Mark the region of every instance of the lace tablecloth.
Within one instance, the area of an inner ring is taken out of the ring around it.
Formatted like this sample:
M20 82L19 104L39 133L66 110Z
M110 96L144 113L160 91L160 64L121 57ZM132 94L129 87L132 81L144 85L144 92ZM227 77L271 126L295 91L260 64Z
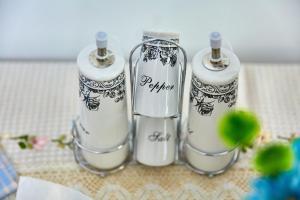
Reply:
M42 150L20 150L16 141L3 139L2 143L9 157L12 161L20 175L36 177L75 188L96 199L226 199L241 199L249 189L249 183L255 174L250 167L249 161L252 153L244 154L236 165L224 174L211 178L195 174L183 166L170 166L162 168L150 168L138 165L130 165L123 171L104 178L91 174L79 168L76 164L71 150L67 148L61 149L54 144L49 144ZM0 62L0 89L1 93L0 108L0 134L12 136L24 134L43 134L53 138L64 133L69 134L71 125L70 121L77 114L78 84L76 64L72 62L23 62ZM257 113L262 121L264 131L271 132L273 136L290 134L291 132L300 131L300 65L256 64L244 64L240 79L239 93L239 106L248 107Z

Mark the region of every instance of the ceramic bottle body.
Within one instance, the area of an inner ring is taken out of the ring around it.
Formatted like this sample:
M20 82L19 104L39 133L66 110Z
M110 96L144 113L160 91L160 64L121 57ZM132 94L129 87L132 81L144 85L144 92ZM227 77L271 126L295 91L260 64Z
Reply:
M114 57L114 62L112 65L105 68L98 68L90 62L93 51L97 48L93 45L83 50L78 57L79 77L79 96L80 100L79 107L79 113L78 128L80 139L83 145L91 149L95 150L112 148L124 143L128 136L128 121L126 100L125 77L124 68L125 62L122 56L115 54ZM89 164L101 169L108 169L116 167L122 163L123 163L127 156L129 148L127 143L121 150L115 152L104 154L94 154L87 152L83 152L83 155Z
M234 108L237 100L238 77L240 66L239 59L230 51L222 48L222 52L230 59L230 65L225 68L226 69L213 71L205 67L203 63L204 58L210 51L210 49L205 49L194 56L192 64L192 78L190 94L189 119L189 133L187 137L187 141L190 146L186 151L186 156L190 164L197 168L207 171L216 171L221 169L227 165L231 161L234 151L223 156L215 156L217 157L198 155L195 151L191 150L193 147L207 153L218 153L230 150L224 144L220 138L217 129L219 118L229 111Z

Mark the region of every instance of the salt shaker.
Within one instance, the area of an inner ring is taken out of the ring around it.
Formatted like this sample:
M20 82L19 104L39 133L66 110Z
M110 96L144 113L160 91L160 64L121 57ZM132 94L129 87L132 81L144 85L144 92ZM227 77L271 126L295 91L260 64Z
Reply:
M165 166L170 164L174 162L176 154L177 131L176 120L169 118L154 118L142 116L137 116L136 127L137 136L136 143L136 153L138 162L150 166Z
M184 64L180 63L179 54L179 49L182 50L178 45L179 39L179 35L175 33L155 32L145 31L143 34L143 42L141 45L141 52L134 71L132 74L133 82L133 112L135 120L135 158L139 163L150 166L163 166L171 164L175 161L176 153L176 146L178 129L177 129L181 111L181 97L183 74L183 67L185 70L186 58ZM132 55L131 53L130 60L130 64Z
M91 45L82 50L79 55L77 61L79 69L79 84L80 88L79 92L80 102L79 118L76 122L79 136L81 150L85 161L93 167L102 170L107 170L114 169L122 165L127 158L129 153L128 136L129 129L127 111L125 83L125 75L124 70L125 62L124 58L113 49L108 49L109 38L105 32L98 32L96 35L96 45Z
M217 31L210 34L210 47L199 52L193 57L192 64L192 80L190 96L189 121L188 119L189 133L185 141L184 152L188 165L197 171L209 174L216 174L222 172L232 164L237 157L237 151L227 148L219 137L217 131L217 124L220 117L230 110L234 108L237 99L238 77L240 69L240 63L238 58L231 50L221 47L221 35Z

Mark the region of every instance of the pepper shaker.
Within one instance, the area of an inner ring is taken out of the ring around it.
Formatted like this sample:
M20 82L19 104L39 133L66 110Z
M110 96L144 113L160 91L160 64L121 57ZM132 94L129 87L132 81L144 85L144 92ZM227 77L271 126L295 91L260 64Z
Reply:
M135 102L135 111L143 115L151 117L170 117L178 114L179 94L179 85L180 68L178 60L178 47L167 40L169 40L179 44L179 35L175 33L145 31L143 34L143 41L149 41L144 43L141 49L141 53L140 58L137 64L136 75L136 79L137 81L135 89L135 98L137 99ZM152 41L150 39L156 39L161 39Z

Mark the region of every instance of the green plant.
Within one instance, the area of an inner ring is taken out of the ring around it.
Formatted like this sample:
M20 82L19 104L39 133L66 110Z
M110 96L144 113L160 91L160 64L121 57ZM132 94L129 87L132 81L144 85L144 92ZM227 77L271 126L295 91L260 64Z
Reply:
M247 147L251 147L256 138L259 134L260 129L260 125L259 121L256 116L256 115L251 112L243 110L235 110L227 113L221 118L218 125L218 129L219 135L220 137L229 148L233 148L239 146L244 151Z
M262 175L267 176L274 176L280 173L288 170L292 168L294 159L294 155L290 144L286 143L278 142L275 142L268 144L258 149L253 160L253 164L256 171L260 172Z

